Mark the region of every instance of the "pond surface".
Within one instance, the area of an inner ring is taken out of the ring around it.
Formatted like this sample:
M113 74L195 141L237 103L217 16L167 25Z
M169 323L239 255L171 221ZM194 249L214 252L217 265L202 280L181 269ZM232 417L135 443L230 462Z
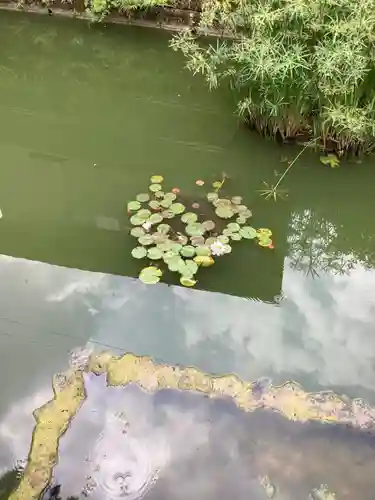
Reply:
M331 390L375 405L375 253L374 199L375 171L373 161L351 162L333 170L319 163L317 154L306 151L285 180L288 199L274 203L258 196L264 181L273 184L285 167L281 157L295 158L298 149L281 148L248 132L235 120L233 98L226 92L209 93L201 80L184 70L182 57L168 48L169 34L155 30L109 26L90 26L78 21L0 12L0 206L3 216L0 222L0 376L0 470L4 472L27 457L34 425L32 411L52 398L51 375L68 368L69 352L80 345L150 356L157 362L195 367L212 374L236 373L245 380L270 379L276 384L295 379L307 391ZM199 291L159 284L149 288L133 278L140 268L129 256L133 243L127 234L125 203L146 187L150 174L160 174L194 198L196 178L210 183L218 178L226 171L233 194L241 195L253 211L254 225L272 228L276 248L272 252L239 244L234 253L199 281ZM336 444L348 464L357 460L347 446ZM359 490L356 499L367 500L367 489ZM240 491L232 498L248 498ZM356 457L365 461L367 450Z

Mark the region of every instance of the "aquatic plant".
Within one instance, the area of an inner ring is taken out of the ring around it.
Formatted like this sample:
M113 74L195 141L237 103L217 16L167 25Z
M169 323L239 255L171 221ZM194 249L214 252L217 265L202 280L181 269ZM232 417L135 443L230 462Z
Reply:
M291 138L301 140L320 137L319 145L326 151L334 151L340 154L350 150L356 153L372 151L375 143L375 12L373 0L363 0L357 3L350 0L333 1L319 0L263 0L222 2L218 0L208 0L202 3L203 10L197 33L207 33L213 29L228 36L211 44L191 31L184 31L173 38L171 45L174 50L181 50L187 58L187 68L193 72L202 74L211 89L218 87L224 81L228 81L238 97L238 112L250 126L265 135L276 137L286 140Z
M197 282L196 275L200 267L208 267L214 264L216 258L231 253L233 242L244 240L255 240L260 247L273 248L272 232L265 228L256 229L249 225L248 221L252 216L251 210L244 204L240 196L225 197L222 190L227 176L223 175L222 179L213 183L208 193L202 194L198 203L189 201L189 197L182 196L180 190L175 188L170 191L164 188L162 176L151 176L148 192L140 193L127 203L127 210L131 227L130 234L137 240L137 244L130 252L134 259L149 261L147 265L140 270L139 279L146 284L154 284L160 281L164 270L179 274L180 283L184 286L193 287ZM205 183L199 179L195 184L201 188Z
M115 11L124 12L128 12L133 11L139 9L143 9L170 4L165 0L85 0L85 5L89 13L93 14L93 17L99 20L103 19L108 13Z

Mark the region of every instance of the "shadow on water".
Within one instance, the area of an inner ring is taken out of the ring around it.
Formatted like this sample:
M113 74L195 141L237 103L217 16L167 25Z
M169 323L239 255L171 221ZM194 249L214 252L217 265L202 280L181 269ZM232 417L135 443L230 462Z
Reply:
M330 491L335 492L338 500L373 500L375 484L375 435L339 424L309 423L293 422L276 413L261 409L251 413L243 413L229 400L213 400L200 394L167 389L149 395L133 384L123 387L107 387L105 376L85 375L87 398L67 431L60 440L58 463L55 467L53 482L42 500L52 500L57 485L62 499L88 497L97 500L125 498L133 500L143 497L152 500L184 500L199 498L207 500L221 498L263 500L268 498L295 500L308 499L314 490L326 485Z

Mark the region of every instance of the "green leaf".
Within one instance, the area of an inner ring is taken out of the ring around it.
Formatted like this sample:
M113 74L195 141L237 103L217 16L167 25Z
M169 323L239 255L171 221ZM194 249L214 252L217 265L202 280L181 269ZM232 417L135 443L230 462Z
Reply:
M211 256L197 256L194 258L194 262L199 266L206 267L208 267L214 264L215 261L214 260Z
M164 210L161 214L164 219L171 219L176 215L170 210Z
M136 198L139 202L145 202L149 201L150 197L148 193L141 193L137 195Z
M209 246L215 243L216 241L216 237L210 237L206 239L205 244L207 246Z
M145 234L137 239L140 245L145 246L152 245L154 242L154 240L152 236L153 235Z
M253 227L247 226L245 226L240 229L239 234L240 234L242 238L248 239L252 239L256 237L257 236L257 232Z
M145 233L144 229L140 227L133 227L130 232L131 236L138 238L144 235Z
M175 257L171 257L168 261L168 269L172 272L179 272L179 269L183 267L185 264L182 258L178 256L173 256Z
M325 164L326 165L330 165L331 168L335 168L340 166L340 160L333 154L329 154L325 156L321 156L320 159L321 163Z
M170 210L176 215L182 214L185 210L185 206L181 203L174 203L170 206Z
M192 246L187 245L181 248L180 252L182 256L187 258L192 257L194 256L196 252L195 253L195 248Z
M224 244L227 244L229 241L229 237L225 235L220 235L215 239L218 241Z
M233 233L233 231L229 230L231 229L225 228L222 232L223 235L226 236L231 237L231 236Z
M216 215L221 218L227 219L232 217L234 214L234 213L230 206L218 206L215 211Z
M151 176L150 180L151 184L161 184L159 183L163 182L163 177L159 175L154 175L152 176Z
M196 223L194 222L196 222L198 218L197 214L196 214L192 212L185 212L181 217L181 221L186 224Z
M189 239L186 235L179 233L178 236L178 243L182 244L180 245L185 245L187 244Z
M216 201L218 198L218 194L215 192L211 192L207 194L207 200L212 203Z
M240 241L242 238L241 234L236 232L237 233L232 233L230 236L230 238L234 241Z
M170 225L166 224L159 224L157 228L157 231L163 234L167 234L170 230Z
M265 237L258 239L258 245L262 247L268 247L272 242L272 240L268 237Z
M130 211L136 211L140 209L141 207L141 203L138 201L130 201L127 205L127 210Z
M178 243L174 242L172 242L171 245L171 250L175 252L177 254L179 253L182 247L182 245Z
M156 191L154 194L155 198L159 199L159 200L164 198L164 192L162 191Z
M202 223L202 225L206 232L207 231L211 231L215 229L215 222L211 220L207 220Z
M135 226L141 226L144 222L144 220L138 216L138 214L134 215L130 218L130 223Z
M152 192L156 192L161 190L162 188L162 186L160 184L156 183L155 184L151 184L149 187L149 190Z
M237 218L236 221L237 223L241 225L246 224L247 220L246 217L241 217L241 216Z
M160 204L159 202L155 200L151 200L149 203L150 208L154 209L152 210L156 210L160 209Z
M242 202L242 198L239 196L234 196L233 198L232 196L231 202L236 205L240 205Z
M172 205L173 201L169 199L165 199L160 202L160 206L164 208L168 208Z
M181 285L182 285L186 287L192 287L196 285L197 281L191 278L186 277L182 276L181 275L180 280Z
M168 239L167 235L157 232L156 232L152 234L152 236L153 240L156 245L160 245L166 242ZM163 248L158 247L161 249Z
M151 247L147 252L147 257L152 260L157 260L162 259L163 255L163 253L160 249L156 247Z
M184 261L186 266L190 271L192 275L196 274L198 270L198 266L194 260L188 259Z
M161 214L157 213L153 214L152 214L149 219L148 219L151 224L157 224L163 221L163 216Z
M219 190L222 186L222 181L216 181L214 182L213 182L212 186L215 190Z
M210 246L201 245L203 246L198 246L195 251L197 256L207 256L207 257L211 256L211 251L209 247Z
M194 236L190 238L191 243L193 246L197 246L204 245L205 241L204 237L202 236Z
M227 227L230 231L234 233L234 232L238 232L239 231L241 227L238 223L234 222L227 224Z
M205 231L203 226L199 223L193 223L187 225L185 230L187 235L192 236L201 236L203 235Z
M149 218L151 215L151 211L147 209L142 209L138 211L137 214L136 214L138 218L142 219L143 221L144 222L149 219Z
M257 233L257 237L261 238L266 237L271 237L272 235L272 231L270 229L266 228L258 228Z
M143 283L148 284L155 284L160 281L160 276L161 278L162 273L159 269L153 266L152 266L142 269L139 275L139 278Z
M171 192L167 192L166 194L165 192L164 198L169 200L173 202L175 199L176 201L177 195L175 193Z
M139 259L145 258L147 254L147 250L143 247L140 246L136 247L131 251L131 254L134 258Z

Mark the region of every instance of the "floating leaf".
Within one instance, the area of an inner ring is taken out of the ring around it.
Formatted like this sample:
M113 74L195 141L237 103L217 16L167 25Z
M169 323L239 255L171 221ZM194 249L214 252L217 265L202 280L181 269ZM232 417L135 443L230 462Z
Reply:
M187 258L192 257L196 254L195 249L193 246L186 245L185 247L184 245L180 251L180 252L182 256Z
M222 186L222 181L216 181L214 182L213 182L212 186L215 190L219 190Z
M245 218L246 219L252 217L252 213L251 210L247 209L248 210L245 210L239 213L239 215L241 218Z
M159 224L157 228L157 230L159 233L166 234L170 231L170 225L166 224Z
M165 199L160 202L160 206L164 208L168 208L172 205L173 201L169 199Z
M165 192L164 198L169 200L173 202L174 201L176 200L177 196L174 192L167 192L166 194Z
M321 163L322 163L326 165L330 165L331 168L334 168L339 167L340 163L339 159L333 154L329 154L326 156L321 156L320 159Z
M215 211L216 215L221 218L227 219L232 217L234 214L234 213L230 206L218 206Z
M138 238L138 240L139 244L145 246L152 245L154 242L154 240L152 236L148 234L144 234L144 235Z
M144 221L148 220L151 215L151 211L147 209L142 209L137 212L136 216Z
M127 204L127 210L130 211L136 211L140 209L141 207L141 203L138 201L132 201Z
M153 240L156 245L160 245L164 243L168 240L167 235L157 232L153 234L152 235Z
M159 202L155 200L151 200L149 203L150 208L152 208L154 210L159 210L160 208L160 204Z
M133 227L130 232L131 236L138 238L144 235L145 233L144 229L140 227Z
M171 245L171 250L175 252L177 254L179 253L182 247L182 245L178 243L174 242L172 242Z
M149 187L149 190L152 192L156 192L161 190L162 188L162 186L160 184L156 183L155 184L151 184Z
M272 245L272 241L269 237L265 237L263 238L258 240L258 245L262 247L267 247L271 245Z
M184 260L180 257L176 255L175 256L168 259L168 267L171 272L179 272L180 269L184 266L185 266Z
M171 254L176 255L179 253L174 250L173 249L173 242L169 240L167 240L162 243L156 245L161 250L165 252L167 252Z
M207 231L212 231L215 227L215 223L211 220L207 220L202 223L203 228Z
M197 281L191 278L186 277L182 276L181 275L180 280L181 285L182 285L186 287L192 287L196 285Z
M179 233L178 234L178 238L177 236L178 243L182 244L180 245L185 245L187 244L189 239L188 238L186 235Z
M173 251L168 250L170 251L165 252L162 257L165 263L168 264L170 260L177 256L176 255Z
M216 238L214 237L210 237L206 239L205 244L207 246L209 246L215 243L216 242Z
M236 232L237 233L232 233L230 236L230 238L234 241L240 241L242 238L241 234Z
M193 223L187 225L185 230L188 235L191 236L201 236L203 235L205 231L203 226L199 223Z
M248 239L252 239L256 237L257 236L257 232L253 227L247 226L245 226L240 229L239 233L243 238Z
M194 258L194 262L199 266L206 267L208 267L214 264L214 259L210 256L197 256Z
M216 241L219 241L221 243L226 244L230 241L229 240L228 236L224 235L219 235L216 239Z
M207 256L207 257L211 256L211 251L209 247L210 246L201 245L203 246L198 246L195 251L197 256Z
M197 214L190 212L185 212L181 217L181 221L186 224L190 224L196 222L198 218Z
M215 192L211 192L207 194L207 200L212 203L216 201L218 198L218 194Z
M174 203L170 206L170 210L176 215L182 214L185 210L185 206L181 203Z
M154 175L152 176L151 176L150 180L151 184L161 184L159 183L163 182L163 177L159 175Z
M265 237L271 237L272 235L272 231L270 229L266 228L259 228L257 231L257 236L262 238Z
M151 247L147 252L147 257L152 260L157 260L162 259L163 255L163 253L160 249L156 247Z
M188 259L185 262L187 268L188 268L192 275L196 274L198 270L198 266L194 260Z
M160 276L161 278L162 273L159 269L153 266L152 266L142 269L139 275L139 278L143 283L148 284L155 284L160 281Z
M134 258L139 259L145 258L147 254L147 250L144 247L140 246L136 247L131 251L131 254Z
M190 238L191 243L193 246L197 246L204 245L205 241L203 236L194 236Z
M141 226L144 222L144 220L138 216L138 213L137 215L133 215L130 219L130 223L135 226Z
M162 217L165 219L171 219L176 215L170 210L166 210L162 212L161 213Z
M239 196L234 196L233 198L232 196L231 202L236 205L240 205L242 202L242 198Z
M225 244L223 248L223 253L226 254L230 253L232 250L232 249L231 245L227 244Z
M164 192L162 191L156 191L154 194L155 198L159 199L159 200L163 198L164 198Z
M241 228L239 224L235 222L234 222L227 224L227 227L230 231L234 233L234 232L238 232L240 229Z
M150 215L149 222L152 224L157 224L163 221L163 216L161 214L157 213Z
M225 228L222 232L223 235L226 236L231 237L231 236L233 233L233 231L229 230L231 229Z
M145 202L149 201L150 197L148 193L141 193L137 195L136 198L138 201L139 202Z
M215 206L218 207L227 207L231 208L232 206L231 201L225 198L218 198L214 203Z
M236 221L237 223L241 225L246 224L247 220L246 217L241 217L241 216L237 218Z
M245 205L238 205L237 208L237 210L239 214L240 217L241 215L241 213L247 211L248 209L249 208Z

